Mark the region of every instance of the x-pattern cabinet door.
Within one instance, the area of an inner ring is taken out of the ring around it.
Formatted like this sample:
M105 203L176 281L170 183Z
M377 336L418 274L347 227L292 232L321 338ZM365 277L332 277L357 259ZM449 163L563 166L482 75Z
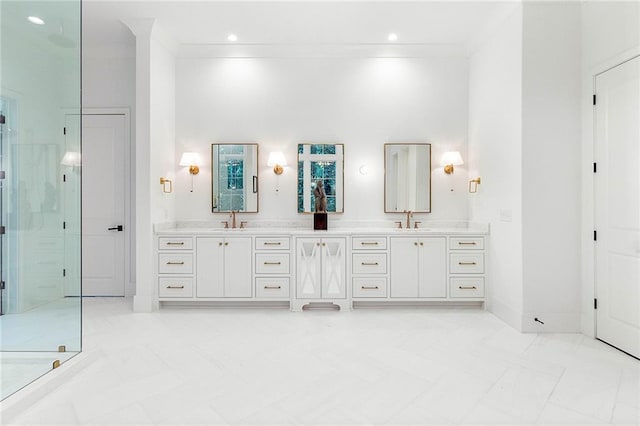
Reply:
M346 271L345 256L346 240L342 238L298 238L297 243L297 299L342 299L346 297Z
M346 281L345 277L346 273L345 256L345 238L324 238L321 243L322 259L322 298L341 299L346 298Z
M299 238L297 241L297 297L300 298L307 298L312 299L321 297L321 244L320 239L314 238Z

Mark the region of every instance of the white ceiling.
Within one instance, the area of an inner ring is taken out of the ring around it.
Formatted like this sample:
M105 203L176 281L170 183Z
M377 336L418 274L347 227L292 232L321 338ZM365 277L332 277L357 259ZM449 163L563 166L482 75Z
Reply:
M382 1L371 2L351 1L336 2L322 1L309 2L299 1L274 2L270 1L239 1L232 2L210 1L140 1L84 0L83 5L83 39L88 45L107 43L133 43L133 36L120 20L135 18L155 18L158 24L180 44L228 44L227 35L234 32L238 37L238 44L387 44L387 34L394 31L398 36L397 44L457 44L468 45L490 24L516 3L508 1L439 1L406 2Z

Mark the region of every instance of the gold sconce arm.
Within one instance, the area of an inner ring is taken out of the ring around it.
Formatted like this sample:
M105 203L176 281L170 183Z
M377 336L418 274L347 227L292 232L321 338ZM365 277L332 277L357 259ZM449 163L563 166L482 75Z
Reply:
M172 193L173 189L172 184L172 180L162 177L160 177L160 183L162 186L162 192L165 193ZM167 185L165 184L168 184L168 191L167 189Z
M481 184L481 178L479 177L476 178L469 181L469 190L468 188L469 193L477 193L478 189L478 185Z

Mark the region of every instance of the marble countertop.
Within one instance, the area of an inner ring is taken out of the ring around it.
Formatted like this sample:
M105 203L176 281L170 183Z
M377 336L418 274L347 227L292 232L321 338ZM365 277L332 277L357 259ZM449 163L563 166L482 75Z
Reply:
M325 230L315 230L305 227L251 226L251 224L246 228L226 229L221 227L205 226L201 223L195 224L183 223L159 224L155 225L155 234L160 235L242 235L278 235L282 234L295 236L314 235L312 236L330 235L340 236L381 234L398 236L419 234L424 235L467 235L471 234L480 235L490 234L488 224L458 222L454 224L427 224L421 228L401 229L390 227L371 226L355 227L336 227Z

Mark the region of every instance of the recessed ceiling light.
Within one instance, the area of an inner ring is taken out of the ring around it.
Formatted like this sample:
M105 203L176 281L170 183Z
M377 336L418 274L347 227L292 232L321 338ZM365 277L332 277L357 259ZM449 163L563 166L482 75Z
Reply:
M229 34L227 38L229 42L234 42L238 40L238 37L234 34Z
M43 25L45 24L44 20L36 16L29 16L27 19L32 23L38 25Z
M397 41L398 39L398 37L396 33L390 33L388 36L388 41Z

